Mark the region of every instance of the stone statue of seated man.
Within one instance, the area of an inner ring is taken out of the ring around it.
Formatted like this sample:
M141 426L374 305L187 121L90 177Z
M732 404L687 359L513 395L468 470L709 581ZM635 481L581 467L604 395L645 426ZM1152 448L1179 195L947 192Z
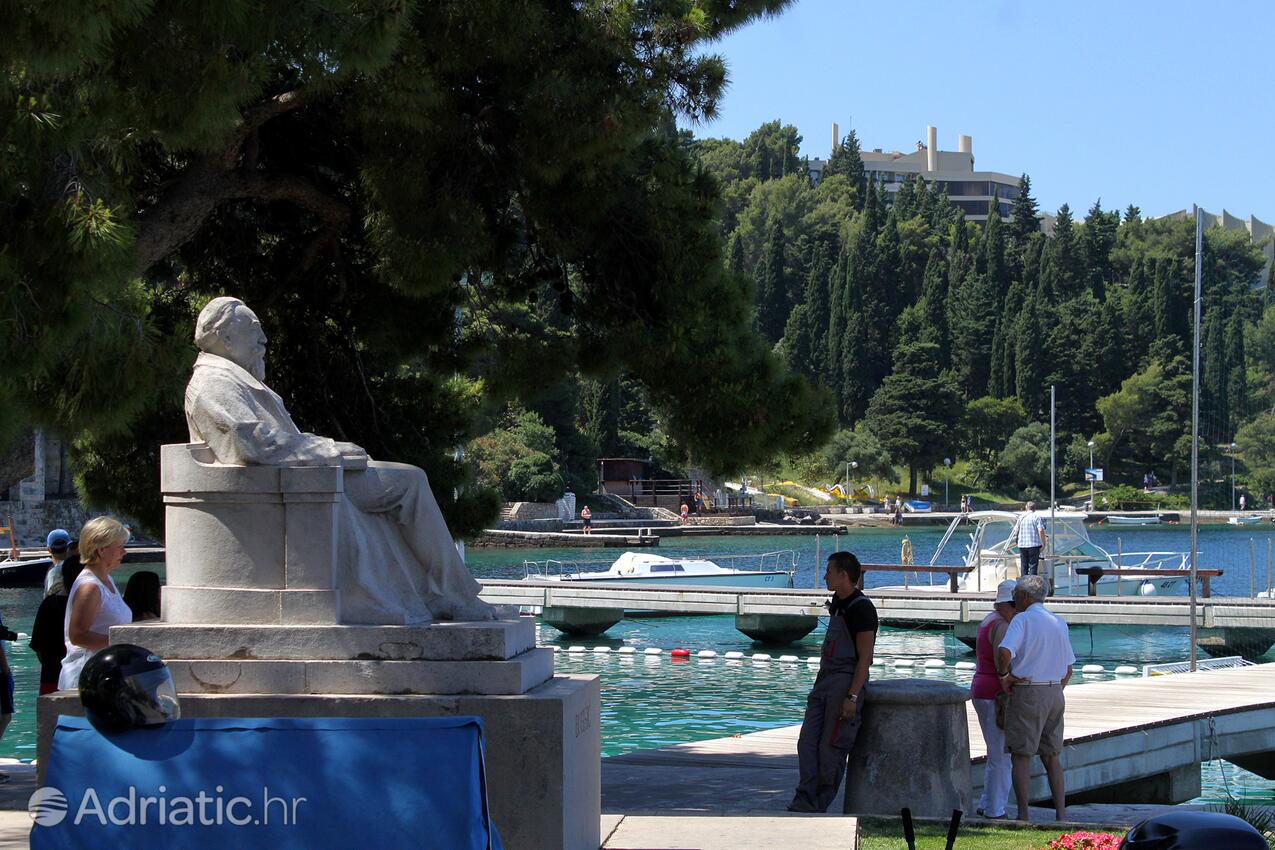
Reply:
M299 431L278 395L265 385L265 336L257 316L238 298L218 297L205 306L196 323L195 342L200 351L184 397L191 442L206 442L219 463L233 465L344 466L344 496L337 508L339 584L343 622L370 624L410 624L439 620L491 620L496 616L492 607L478 598L480 586L470 575L454 543L423 470L409 465L371 460L360 446Z

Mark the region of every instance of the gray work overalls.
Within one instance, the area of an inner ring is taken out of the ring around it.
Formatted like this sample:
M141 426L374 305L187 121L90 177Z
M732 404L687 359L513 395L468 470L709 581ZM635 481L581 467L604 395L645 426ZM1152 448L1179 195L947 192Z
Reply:
M799 782L790 810L825 812L836 795L846 768L847 758L859 730L864 696L861 692L853 719L842 720L840 716L843 703L848 695L858 660L857 649L842 612L831 614L821 649L821 666L807 703L798 742ZM871 604L864 595L858 594L849 606Z

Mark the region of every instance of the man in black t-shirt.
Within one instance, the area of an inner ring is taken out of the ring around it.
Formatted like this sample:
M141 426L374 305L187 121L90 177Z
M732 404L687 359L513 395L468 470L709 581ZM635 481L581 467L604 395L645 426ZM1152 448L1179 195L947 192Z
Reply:
M821 651L821 666L807 702L798 744L800 779L794 798L787 808L791 811L817 813L825 812L837 793L860 726L859 703L868 679L878 626L878 616L874 605L857 586L863 570L857 558L849 552L838 552L829 556L825 576L826 587L835 594L828 604L830 616Z

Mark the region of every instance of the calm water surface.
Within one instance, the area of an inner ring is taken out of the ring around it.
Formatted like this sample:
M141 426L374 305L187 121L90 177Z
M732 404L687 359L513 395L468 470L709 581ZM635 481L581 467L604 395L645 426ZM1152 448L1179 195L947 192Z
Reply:
M814 672L803 660L817 653L823 626L796 645L761 648L735 630L731 617L679 617L624 620L599 639L568 637L547 626L539 626L541 644L560 646L555 661L560 672L598 674L602 681L604 755L766 729L798 722ZM973 661L973 652L945 632L883 628L876 653L886 664L873 670L873 678L925 676L967 685L970 673L954 669L958 661ZM1106 668L1183 660L1188 652L1186 630L1097 627L1072 633L1079 664L1100 664ZM1259 591L1267 587L1268 547L1275 545L1275 532L1263 529L1208 526L1199 532L1200 565L1226 570L1213 584L1214 595L1248 596L1250 589L1250 538L1255 555L1254 583ZM786 549L799 553L798 587L814 587L823 565L816 565L814 537L741 537L664 541L657 552L667 555L744 555ZM17 683L17 714L0 744L0 756L34 757L34 702L38 687L38 668L25 640L7 647ZM469 550L466 562L479 578L522 578L522 559L613 560L620 550L587 549ZM1091 530L1093 541L1111 551L1185 551L1189 546L1189 530L1177 526ZM848 548L866 562L897 562L902 532L896 529L857 529L835 538L823 536L818 543L823 556L835 548ZM1217 799L1229 792L1254 800L1275 802L1275 784L1220 761L1206 764L1204 798ZM674 663L669 656L641 656L646 647L689 649L796 655L802 663L700 659ZM37 589L0 590L0 614L13 630L28 633L40 593ZM928 563L944 531L936 529L908 529L918 563ZM949 564L964 551L964 533L954 538L942 561ZM868 573L868 587L900 583L897 575ZM1077 677L1077 686L1116 677L1107 673ZM138 569L155 569L155 564L120 569L118 583ZM639 649L637 656L615 654L624 645ZM923 668L924 660L943 660L944 668ZM586 653L567 653L569 646L586 646ZM913 660L915 667L896 667L898 660ZM594 647L610 647L611 653L592 653Z

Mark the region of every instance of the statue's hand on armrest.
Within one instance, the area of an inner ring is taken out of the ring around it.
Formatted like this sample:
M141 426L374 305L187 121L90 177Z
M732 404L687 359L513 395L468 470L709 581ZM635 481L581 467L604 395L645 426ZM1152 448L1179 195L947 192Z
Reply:
M336 441L335 446L341 454L341 464L345 469L356 470L363 470L367 468L369 457L365 449L353 443Z

